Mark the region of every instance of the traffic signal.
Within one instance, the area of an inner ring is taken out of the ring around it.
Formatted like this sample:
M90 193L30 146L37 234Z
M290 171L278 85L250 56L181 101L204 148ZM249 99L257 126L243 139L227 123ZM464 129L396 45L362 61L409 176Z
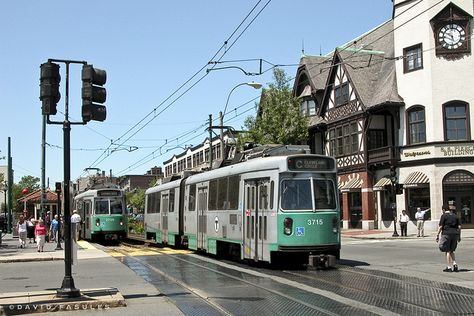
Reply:
M106 109L105 105L101 105L106 101L106 90L103 86L106 82L106 71L95 68L91 65L84 65L82 69L82 117L84 122L87 122L91 120L102 121L106 120Z
M62 183L60 182L55 182L55 192L59 194L60 194L62 190L61 186L62 188Z
M42 102L42 115L55 115L57 112L56 106L60 99L59 84L61 79L59 72L60 65L50 62L45 63L41 64L40 69L40 99Z

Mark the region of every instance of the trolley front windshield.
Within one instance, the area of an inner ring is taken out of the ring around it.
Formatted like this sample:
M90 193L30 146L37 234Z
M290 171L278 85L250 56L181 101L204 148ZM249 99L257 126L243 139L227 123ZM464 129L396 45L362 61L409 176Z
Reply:
M95 214L98 215L118 214L122 214L123 212L123 208L122 201L119 199L99 199L101 200L96 200L95 205Z
M284 179L281 184L281 208L288 211L299 210L303 210L314 211L332 209L336 208L336 199L333 182L326 179Z

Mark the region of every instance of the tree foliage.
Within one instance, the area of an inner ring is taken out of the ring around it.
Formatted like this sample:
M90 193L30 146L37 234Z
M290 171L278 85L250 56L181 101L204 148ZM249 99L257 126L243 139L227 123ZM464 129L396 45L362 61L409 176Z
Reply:
M13 184L12 189L12 199L13 205L12 209L15 210L19 211L23 210L23 205L19 205L18 203L18 199L22 198L24 196L22 192L23 189L28 189L29 193L30 193L39 189L40 189L40 178L31 176L23 176L17 184Z
M275 68L273 74L274 82L270 83L267 88L263 90L258 112L255 118L250 116L245 119L244 126L246 132L242 134L239 140L241 144L247 142L262 144L306 144L308 137L308 118L300 114L300 103L298 99L292 95L292 91L288 83L290 81L283 70Z
M136 209L143 211L145 207L145 190L139 189L128 192L126 195L128 205L131 206Z

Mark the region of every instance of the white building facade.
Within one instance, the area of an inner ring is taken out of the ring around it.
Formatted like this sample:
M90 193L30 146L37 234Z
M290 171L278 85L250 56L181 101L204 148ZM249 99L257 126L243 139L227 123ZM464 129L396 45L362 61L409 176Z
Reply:
M455 205L464 227L474 227L474 220L472 212L474 197L474 132L471 125L474 121L474 90L472 84L474 76L474 60L472 56L472 44L474 5L472 0L460 0L446 1L432 0L418 1L394 0L394 44L395 56L403 56L396 63L397 85L399 95L403 98L404 104L400 112L400 127L399 131L400 159L397 168L399 182L403 184L403 194L397 195L397 210L399 214L404 208L412 215L416 207L431 208L426 225L428 230L435 230L441 214L442 205Z

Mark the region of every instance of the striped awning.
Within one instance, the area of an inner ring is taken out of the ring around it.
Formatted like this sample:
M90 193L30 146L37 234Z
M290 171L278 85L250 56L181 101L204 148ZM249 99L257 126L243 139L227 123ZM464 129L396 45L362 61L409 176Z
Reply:
M350 180L340 188L341 193L342 192L346 192L355 191L361 189L362 184L362 180L359 178L354 178Z
M375 191L379 191L383 190L385 186L390 185L392 184L390 179L388 177L384 177L377 181L373 188Z
M412 187L425 186L430 183L429 182L429 178L422 172L417 171L411 173L406 177L404 182L403 183L404 188Z

